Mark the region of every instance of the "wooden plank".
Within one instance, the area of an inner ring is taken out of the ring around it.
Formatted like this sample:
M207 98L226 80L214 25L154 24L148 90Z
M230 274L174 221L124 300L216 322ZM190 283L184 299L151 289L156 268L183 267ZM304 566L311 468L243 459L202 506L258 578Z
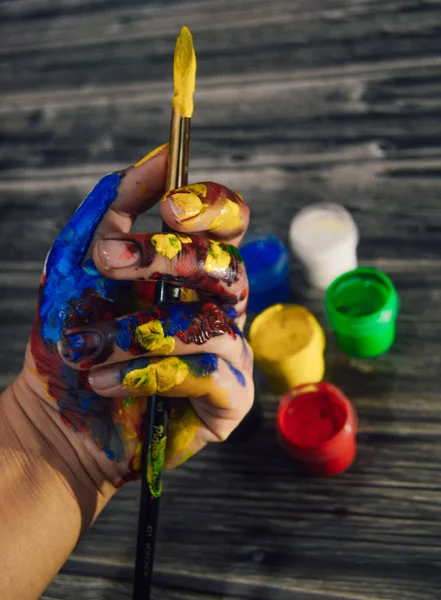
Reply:
M197 107L193 128L192 158L196 168L215 164L224 169L240 162L240 167L276 166L288 169L310 169L329 164L385 159L432 158L440 156L439 133L441 59L434 63L387 63L382 70L373 73L336 71L325 77L322 71L311 71L298 80L298 71L291 71L289 79L264 73L258 81L253 76L239 84L237 80L202 79L198 86ZM100 163L118 166L138 159L148 148L163 142L168 127L170 86L165 84L153 88L148 84L138 84L129 88L101 86L91 92L8 95L3 96L0 124L3 134L0 144L1 178L18 178L23 167L34 170L58 166L62 170L54 173L54 177L66 176L73 165L86 163L89 169ZM26 171L27 177L32 178L32 172Z
M252 600L266 600L270 598L276 600L350 600L384 600L395 597L397 592L403 600L414 600L417 596L414 588L404 584L391 588L389 582L379 580L373 587L361 585L356 592L349 589L342 591L325 591L313 580L303 580L304 587L295 588L290 586L281 578L276 585L263 578L253 577L251 581L242 581L238 579L227 583L207 577L189 577L184 574L156 574L157 585L153 588L153 600L163 598L167 600L214 600L227 597L231 600L247 599ZM57 577L40 600L68 600L80 597L86 600L130 600L132 592L130 583L118 580L63 574ZM437 589L432 586L432 590L425 589L427 600L438 600Z
M348 62L348 52L354 64L384 56L395 58L433 56L438 42L438 27L441 16L441 11L438 5L426 5L417 11L412 11L413 3L392 1L387 3L375 2L375 11L366 1L355 7L348 0L334 5L330 11L313 10L303 19L296 12L296 4L282 0L265 4L250 30L246 20L235 19L234 9L219 7L219 20L211 4L197 6L202 12L191 13L183 7L183 13L175 15L163 6L162 14L170 13L174 25L157 37L147 37L148 22L140 39L115 39L115 34L97 44L97 31L103 30L108 17L105 11L100 12L100 19L89 31L90 42L79 46L78 41L90 15L86 12L79 25L74 18L66 23L70 33L61 37L62 47L38 48L38 40L43 34L36 35L37 47L30 46L20 49L6 48L6 55L0 66L0 87L12 90L22 90L28 87L54 89L60 88L60 71L65 72L64 85L70 88L108 83L116 81L129 83L148 76L150 81L164 80L164 73L169 73L170 58L177 29L182 25L183 15L197 14L201 28L198 34L198 71L202 77L209 75L215 70L220 75L232 72L245 73L259 65L259 70L271 70L276 63L279 70L289 70L294 66L304 68L314 65L333 65ZM223 23L229 14L234 25L210 30L209 23ZM283 23L272 23L273 16L287 13ZM143 20L138 8L134 8L133 21ZM15 35L9 22L5 35ZM56 18L53 23L54 30L59 27ZM155 13L155 20L161 17L161 11ZM116 32L122 27L117 27L110 28Z
M90 600L130 600L132 597L132 583L126 581L116 580L109 577L74 576L63 573L58 576L41 597L41 600ZM177 590L171 589L166 583L163 585L158 585L153 588L153 599L160 598L163 600L219 600L222 596L203 593L203 594L186 589L181 589ZM239 600L238 598L230 597L231 600Z

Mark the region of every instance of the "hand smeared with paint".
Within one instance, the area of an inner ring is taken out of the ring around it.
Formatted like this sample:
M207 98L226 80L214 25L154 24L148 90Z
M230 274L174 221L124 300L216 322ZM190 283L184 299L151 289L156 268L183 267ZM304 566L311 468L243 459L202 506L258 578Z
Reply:
M250 348L242 335L247 297L246 273L237 246L247 227L249 211L241 197L221 185L210 183L194 184L162 196L168 152L165 145L126 171L104 177L91 192L58 237L50 251L42 278L39 306L22 375L64 434L92 454L110 481L117 484L138 474L146 396L158 393L172 398L165 468L176 466L209 442L225 439L247 413L253 401L252 360ZM129 234L135 218L161 199L161 217L177 233ZM163 279L184 288L183 297L195 301L152 307L153 282Z

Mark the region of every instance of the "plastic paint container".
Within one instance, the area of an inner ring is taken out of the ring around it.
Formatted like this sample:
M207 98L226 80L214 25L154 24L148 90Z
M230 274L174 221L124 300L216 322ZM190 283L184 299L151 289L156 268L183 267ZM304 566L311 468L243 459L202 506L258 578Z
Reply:
M245 262L249 284L249 293L248 310L252 312L259 312L272 305L279 302L287 302L290 297L289 270L289 255L284 245L276 236L269 234L256 234L247 236L244 245L239 248Z
M324 331L311 313L304 307L292 304L277 304L267 309L255 318L251 325L249 336L250 343L253 349L256 362L265 374L270 384L276 391L285 392L295 386L308 382L318 382L323 378L324 370L324 356L325 338Z
M354 460L356 453L357 414L354 408L345 395L338 388L328 383L324 382L316 384L306 384L295 388L287 393L280 402L277 414L277 426L282 447L293 457L301 463L310 474L322 477L327 477L339 474L346 470Z
M306 277L311 285L325 290L334 279L340 275L357 267L357 257L356 250L358 242L358 229L349 212L341 205L330 203L317 203L303 208L294 218L291 223L289 236L292 250L304 268Z
M399 299L398 294L393 284L387 275L377 269L361 267L338 277L327 290L325 301L327 316L334 330L338 344L345 353L351 356L363 358L374 357L382 354L388 350L394 341L396 329L396 321L399 309Z

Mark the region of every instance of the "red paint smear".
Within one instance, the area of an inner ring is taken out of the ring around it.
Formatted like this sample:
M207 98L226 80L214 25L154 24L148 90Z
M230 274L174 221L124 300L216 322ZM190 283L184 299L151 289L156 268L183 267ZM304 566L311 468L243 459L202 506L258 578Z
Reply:
M176 332L176 336L185 343L194 343L200 345L213 338L223 334L228 333L234 339L236 339L236 333L233 328L234 321L229 317L214 303L209 302L200 305L200 315L193 315L186 329Z
M344 408L326 394L320 392L318 393L309 393L293 399L286 407L283 417L283 428L286 433L286 437L295 445L303 447L316 447L331 439L343 428L346 418L346 414Z
M118 257L118 260L125 261L127 261L133 259L133 258L138 255L131 251L129 247L127 247L123 253Z
M154 281L137 281L135 282L138 294L140 298L151 304L154 302L155 286L156 285Z

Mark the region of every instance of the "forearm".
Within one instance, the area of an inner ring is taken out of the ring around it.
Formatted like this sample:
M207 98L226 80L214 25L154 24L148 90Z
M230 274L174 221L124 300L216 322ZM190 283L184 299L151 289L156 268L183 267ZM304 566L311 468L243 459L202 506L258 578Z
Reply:
M35 600L47 586L70 554L80 535L86 529L112 496L116 489L109 483L100 483L94 473L84 469L81 453L38 403L18 380L0 396L0 407L2 418L0 422L0 470L2 475L0 482L0 597L6 600Z

